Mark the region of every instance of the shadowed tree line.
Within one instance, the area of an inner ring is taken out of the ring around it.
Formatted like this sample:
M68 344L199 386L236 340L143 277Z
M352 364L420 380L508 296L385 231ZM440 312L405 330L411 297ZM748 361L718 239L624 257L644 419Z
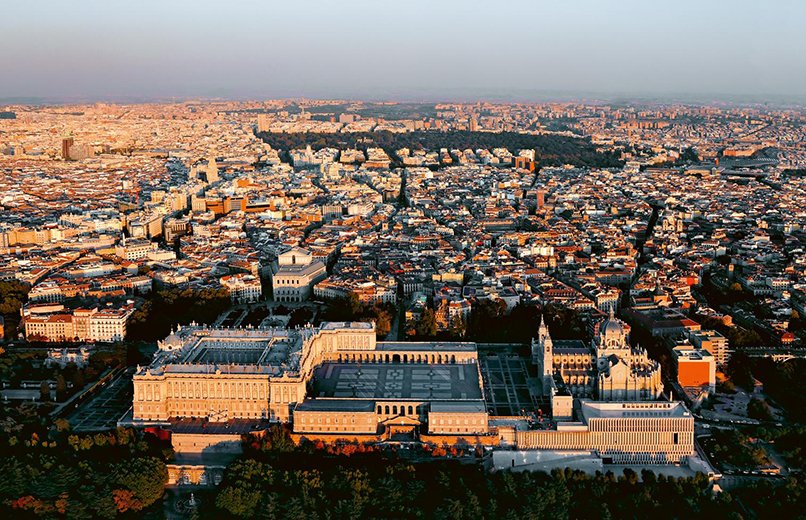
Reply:
M334 133L257 133L256 135L273 148L283 150L301 149L309 145L315 150L327 147L340 148L354 148L364 151L369 147L382 147L390 154L401 148L416 150L438 151L442 148L453 149L490 149L503 147L515 152L520 149L535 149L538 163L542 166L560 166L565 164L594 167L620 167L624 164L615 152L599 152L589 139L583 139L554 135L534 135L511 132L487 132L453 131L448 132L434 131L418 131L403 133L395 133L387 131L372 132Z
M5 281L0 281L0 316L5 317L5 333L6 337L11 338L15 337L19 320L20 309L27 300L28 294L31 287L27 284L13 280L7 280ZM2 335L0 335L0 342L4 341Z
M436 316L433 310L429 308L424 311L415 326L417 339L428 339L433 338L472 341L484 343L519 343L528 344L537 334L541 316L541 308L533 304L517 304L508 313L506 303L502 300L483 299L473 302L468 319L452 320L450 330L438 333ZM584 339L586 333L582 316L576 310L558 305L548 304L543 307L542 312L553 338L558 339Z
M184 289L172 288L155 291L150 294L149 298L132 316L128 325L128 339L151 341L163 338L169 334L172 326L176 324L188 324L194 321L198 323L212 324L220 314L231 306L231 300L226 290L209 288L201 289L188 288Z
M320 316L322 321L362 321L366 322L374 321L376 326L376 335L380 338L386 337L390 332L397 309L395 305L378 303L372 304L361 302L357 294L351 292L347 297L330 301Z
M666 478L644 470L640 476L630 469L619 475L598 473L593 476L570 470L555 470L551 474L526 472L488 472L478 465L445 460L415 465L370 454L359 458L335 457L331 463L311 468L245 458L230 465L215 498L216 510L203 511L202 517L317 519L353 518L467 518L516 519L525 518L570 519L647 518L662 519L689 518L751 518L728 492L714 496L709 487L707 477L700 475L690 478ZM744 505L762 513L761 517L790 517L798 511L803 485L792 479L784 489L762 486L739 491Z

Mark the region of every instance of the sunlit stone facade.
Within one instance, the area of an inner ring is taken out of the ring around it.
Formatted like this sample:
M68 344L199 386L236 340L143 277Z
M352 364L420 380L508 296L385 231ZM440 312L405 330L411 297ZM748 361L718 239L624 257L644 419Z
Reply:
M515 434L518 449L571 450L594 451L605 460L615 463L645 463L649 464L679 462L694 454L694 418L681 402L596 402L581 399L577 412L578 420L574 422L559 422L555 430L531 431L520 431Z
M542 378L544 391L549 392L554 378L557 374L570 393L579 398L592 397L605 401L653 400L661 396L663 388L660 364L649 357L644 349L629 346L629 326L611 314L610 317L601 323L596 336L589 346L580 341L553 341L545 324L541 322L538 335L532 344L532 357Z
M308 327L294 330L278 329L212 329L195 326L181 328L159 343L159 351L149 366L139 367L134 376L133 421L155 422L167 421L171 418L204 418L216 421L235 419L263 419L290 422L292 405L304 399L307 382L314 368L338 350L374 349L375 343L374 325L367 323L328 323L317 329Z

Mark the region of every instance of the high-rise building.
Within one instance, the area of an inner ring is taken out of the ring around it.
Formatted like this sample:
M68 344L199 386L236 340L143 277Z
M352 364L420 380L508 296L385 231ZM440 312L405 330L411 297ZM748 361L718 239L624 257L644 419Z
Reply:
M215 157L211 155L208 161L207 165L205 169L207 183L211 183L215 182L219 180L219 168L216 161Z
M258 132L268 132L270 127L271 121L268 114L258 114L257 126Z
M62 148L61 155L63 160L70 160L70 149L74 143L74 139L71 137L62 139Z

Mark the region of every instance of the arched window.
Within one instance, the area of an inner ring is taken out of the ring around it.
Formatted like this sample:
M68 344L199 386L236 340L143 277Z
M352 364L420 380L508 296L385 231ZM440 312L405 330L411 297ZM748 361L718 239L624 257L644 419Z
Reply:
M394 405L392 409L394 415L397 415L398 411L397 410L397 405Z
M413 415L413 408L410 404L408 407L408 413L409 415Z

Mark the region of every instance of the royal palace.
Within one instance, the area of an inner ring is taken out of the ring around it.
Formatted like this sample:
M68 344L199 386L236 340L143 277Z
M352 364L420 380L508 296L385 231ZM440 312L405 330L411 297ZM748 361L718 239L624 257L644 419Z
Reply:
M249 424L253 428L272 423L291 423L295 436L321 439L379 441L403 438L448 443L463 442L523 449L585 450L621 461L678 462L693 453L693 418L682 403L659 401L659 371L640 351L624 350L624 330L613 319L601 325L597 340L599 401L591 401L589 390L575 397L566 389L571 382L561 366L549 374L541 356L547 342L552 345L543 325L533 353L545 378L535 377L535 391L550 393L554 422L539 431L523 417L501 417L491 413L475 342L377 342L374 324L361 322L323 323L318 327L243 329L220 329L193 325L179 328L158 344L159 349L150 365L138 367L134 377L134 400L126 424L171 429L178 425L203 424L193 437L192 446L205 447L217 431L227 433L228 424ZM629 368L625 377L620 363Z

